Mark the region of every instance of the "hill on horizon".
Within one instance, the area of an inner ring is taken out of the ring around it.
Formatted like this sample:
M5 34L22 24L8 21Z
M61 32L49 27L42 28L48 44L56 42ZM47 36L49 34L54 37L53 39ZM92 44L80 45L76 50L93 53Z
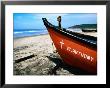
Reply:
M75 25L67 28L74 28L72 29L77 28L82 28L80 29L88 28L92 28L97 29L97 24L83 24L79 25Z

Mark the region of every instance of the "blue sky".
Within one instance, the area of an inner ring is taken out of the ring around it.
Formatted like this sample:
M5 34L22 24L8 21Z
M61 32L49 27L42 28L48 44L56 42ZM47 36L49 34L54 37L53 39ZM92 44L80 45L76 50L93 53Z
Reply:
M62 26L63 28L67 28L74 25L83 24L96 24L97 22L97 14L93 13L76 13L60 14L49 14L51 13L47 14L45 14L41 13L43 14L37 13L15 13L13 14L14 18L14 29L45 29L45 27L43 23L42 18L47 18L48 21L52 23L52 24L57 26L58 25L57 18L59 16L63 17L62 18Z

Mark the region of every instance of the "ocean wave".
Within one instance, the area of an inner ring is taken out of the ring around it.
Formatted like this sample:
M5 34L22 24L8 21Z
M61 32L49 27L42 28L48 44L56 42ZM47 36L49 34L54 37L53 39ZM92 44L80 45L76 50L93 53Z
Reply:
M14 32L14 34L20 34L24 32L22 32Z
M23 31L26 32L40 32L38 31Z
M14 32L14 34L23 33L30 33L41 32L47 32L47 30L43 30L41 31L22 31Z

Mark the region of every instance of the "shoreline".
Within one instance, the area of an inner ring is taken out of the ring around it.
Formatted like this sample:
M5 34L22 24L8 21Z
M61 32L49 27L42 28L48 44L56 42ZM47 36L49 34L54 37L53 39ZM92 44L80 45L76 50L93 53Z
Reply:
M49 35L49 33L44 34L36 35L29 36L17 37L13 37L14 41L16 39L23 38L34 37L38 36Z

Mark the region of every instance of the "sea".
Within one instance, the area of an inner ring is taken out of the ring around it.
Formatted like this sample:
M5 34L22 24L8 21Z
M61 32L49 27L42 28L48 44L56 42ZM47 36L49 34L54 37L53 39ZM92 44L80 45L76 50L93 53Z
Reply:
M33 36L41 35L48 34L48 31L45 29L15 29L13 34L14 38L28 37Z

